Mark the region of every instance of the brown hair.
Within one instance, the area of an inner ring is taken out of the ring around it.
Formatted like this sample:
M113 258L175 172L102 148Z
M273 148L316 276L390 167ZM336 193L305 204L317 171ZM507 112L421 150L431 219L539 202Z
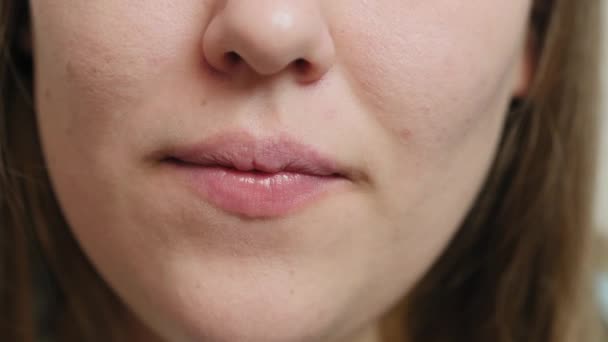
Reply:
M471 211L446 250L403 301L384 319L386 341L541 341L545 342L590 341L582 333L589 331L584 325L591 322L583 312L592 312L585 304L588 298L590 217L596 147L596 98L598 86L599 0L536 0L531 18L532 43L536 52L536 73L529 95L523 99L515 99L508 113L502 139L492 168ZM33 66L31 58L20 46L29 26L28 0L0 0L0 246L0 336L7 341L33 341L44 335L60 341L126 341L121 325L132 316L94 269L79 247L62 215L48 177L37 132L35 107L33 99Z

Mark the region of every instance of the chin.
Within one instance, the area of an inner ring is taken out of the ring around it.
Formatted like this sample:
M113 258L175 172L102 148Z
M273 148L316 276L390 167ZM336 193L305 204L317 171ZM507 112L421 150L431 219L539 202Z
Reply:
M212 265L198 272L184 264L180 268L181 274L176 272L170 276L158 277L155 282L148 282L135 287L140 290L123 292L123 297L139 318L157 335L165 341L178 342L302 342L343 341L337 334L354 328L343 326L341 317L353 325L353 317L348 317L348 306L352 299L347 296L348 290L338 290L338 282L328 277L324 280L319 277L309 277L311 281L303 281L286 269L280 269L278 265L266 266L252 265L249 270L242 266Z

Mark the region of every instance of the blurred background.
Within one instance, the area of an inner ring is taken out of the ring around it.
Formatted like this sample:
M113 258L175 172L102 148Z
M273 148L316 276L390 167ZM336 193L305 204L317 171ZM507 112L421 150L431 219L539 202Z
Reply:
M604 62L602 66L603 85L601 95L602 110L600 115L602 128L600 137L601 143L600 142L599 179L597 191L596 219L597 225L604 236L608 237L608 24L604 24L603 51L603 55L602 59ZM608 23L608 3L602 0L604 18L603 22Z

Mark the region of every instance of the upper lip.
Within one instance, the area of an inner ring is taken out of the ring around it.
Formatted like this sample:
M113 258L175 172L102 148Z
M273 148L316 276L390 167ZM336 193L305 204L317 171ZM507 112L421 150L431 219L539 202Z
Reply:
M242 171L257 171L268 173L288 172L322 176L335 176L346 177L345 172L338 162L323 154L313 147L297 141L289 136L284 134L263 138L257 138L246 132L227 132L210 137L199 143L174 148L167 153L166 159L204 166L217 166L236 169Z

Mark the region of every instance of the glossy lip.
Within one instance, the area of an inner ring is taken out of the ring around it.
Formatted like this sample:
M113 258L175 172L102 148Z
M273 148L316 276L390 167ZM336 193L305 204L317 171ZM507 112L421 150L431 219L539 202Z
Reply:
M231 213L254 218L284 216L320 199L338 186L347 184L351 181L337 162L324 155L312 147L298 142L285 134L259 139L246 132L230 132L211 137L197 144L175 148L167 152L163 161L172 165L179 171L186 174L188 184L205 200L217 207Z

